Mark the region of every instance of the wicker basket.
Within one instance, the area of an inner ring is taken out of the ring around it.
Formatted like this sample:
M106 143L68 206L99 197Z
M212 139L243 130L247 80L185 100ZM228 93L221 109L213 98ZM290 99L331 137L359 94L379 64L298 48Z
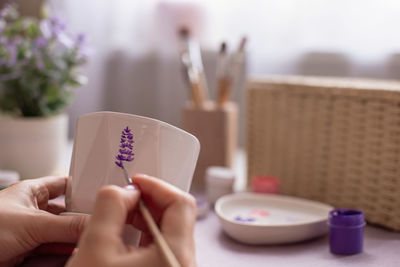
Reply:
M282 77L251 78L248 87L248 130L247 134L248 148L248 178L257 175L273 175L281 178L281 190L283 194L293 195L329 203L337 207L362 209L365 213L367 221L400 231L400 83L391 81L362 80L306 77Z

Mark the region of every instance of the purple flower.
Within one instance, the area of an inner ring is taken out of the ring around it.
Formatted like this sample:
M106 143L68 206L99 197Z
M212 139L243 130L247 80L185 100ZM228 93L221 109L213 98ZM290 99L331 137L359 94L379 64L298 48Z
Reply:
M42 48L46 46L47 45L47 41L46 39L42 37L39 37L35 39L34 43L34 47L37 48Z
M40 70L44 70L45 68L44 62L43 61L42 54L40 50L41 49L46 47L48 43L46 39L43 37L37 37L34 41L32 51L32 53L36 60L36 67Z
M11 67L15 65L17 60L17 48L15 44L13 43L9 43L7 46L7 50L9 55L7 65L9 67Z
M9 12L8 8L3 8L5 9L0 10L0 18L2 18L6 17L7 13Z
M81 34L78 34L74 41L74 43L73 45L76 51L77 57L83 60L85 60L90 56L92 55L94 51L86 45L86 37L83 33L79 33Z
M51 17L51 18L40 21L40 28L41 32L45 39L55 38L59 38L60 35L64 34L66 28L65 24L61 22L58 18L54 17Z
M79 33L76 39L75 44L76 47L82 47L80 46L84 45L85 41L86 41L86 37L85 34L81 33Z
M13 20L17 18L18 16L17 10L13 4L8 4L1 10L0 11L0 19Z
M66 29L66 25L62 22L61 21L61 20L56 17L52 17L49 19L51 30L52 36L55 37L59 35L61 33Z
M134 154L132 150L134 141L133 140L133 134L130 128L127 126L121 133L121 137L119 149L119 153L116 157L117 161L115 161L115 164L120 167L120 168L125 169L123 164L124 160L126 162L130 162L134 160Z
M39 56L38 58L37 56L36 67L41 71L45 70L45 65L41 57Z
M6 45L8 40L5 36L0 36L0 44L2 45Z

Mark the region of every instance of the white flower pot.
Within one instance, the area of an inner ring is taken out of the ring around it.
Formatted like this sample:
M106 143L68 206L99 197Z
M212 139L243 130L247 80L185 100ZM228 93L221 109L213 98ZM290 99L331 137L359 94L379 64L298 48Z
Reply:
M22 179L33 178L50 175L59 167L67 146L67 137L68 117L64 114L54 116L45 118L38 117L30 118L16 118L0 116L0 169L6 169L18 171Z

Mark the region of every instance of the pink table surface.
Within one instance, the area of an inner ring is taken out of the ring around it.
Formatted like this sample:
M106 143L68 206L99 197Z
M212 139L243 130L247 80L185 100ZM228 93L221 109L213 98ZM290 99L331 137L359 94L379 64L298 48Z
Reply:
M366 267L371 266L400 267L400 233L394 232L377 227L371 226L365 227L364 242L364 252L358 255L346 256L337 256L330 253L327 236L296 244L276 246L250 246L241 244L228 237L221 229L217 216L211 211L207 217L201 220L197 221L195 230L196 252L197 263L199 267L219 267L223 266L230 267L257 266L277 266L282 267L286 266L305 267L316 266L320 267L335 266L361 266ZM63 266L68 257L43 256L39 258L30 258L21 266Z
M197 255L197 262L199 267L219 267L223 266L230 267L257 266L277 266L282 267L286 266L305 267L316 266L320 267L333 266L382 266L389 267L400 266L400 233L394 232L377 227L369 226L365 227L364 240L364 252L358 255L346 256L338 256L334 255L329 252L329 241L328 236L321 237L316 239L296 244L275 246L251 246L242 244L233 240L223 233L217 217L214 213L210 213L204 220L197 222L195 232Z
M326 236L301 243L277 246L250 246L241 244L231 239L226 235L222 231L217 217L214 212L210 212L207 217L202 220L197 221L195 231L196 253L197 262L199 267L240 267L249 266L306 267L315 266L319 267L340 266L358 266L367 267L372 266L395 267L400 267L400 233L394 232L377 227L369 226L365 227L364 240L364 252L358 255L346 256L337 256L330 253L329 248L328 237ZM21 266L41 266L45 267L56 266L63 266L68 257L43 256L39 258L31 258L26 260ZM238 176L236 187L239 191L243 189L245 185L246 167L245 153L239 150L234 167ZM69 153L66 154L65 167L60 173L67 173L69 166L69 161L72 150L72 141L69 146ZM56 201L63 202L62 198Z

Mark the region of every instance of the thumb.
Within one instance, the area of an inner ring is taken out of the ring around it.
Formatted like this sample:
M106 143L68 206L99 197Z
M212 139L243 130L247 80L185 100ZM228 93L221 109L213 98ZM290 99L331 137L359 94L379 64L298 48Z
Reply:
M40 243L49 243L53 242L66 243L76 243L88 222L89 220L89 215L83 215L62 216L50 214L46 214L43 218L39 223L38 229L37 240Z

